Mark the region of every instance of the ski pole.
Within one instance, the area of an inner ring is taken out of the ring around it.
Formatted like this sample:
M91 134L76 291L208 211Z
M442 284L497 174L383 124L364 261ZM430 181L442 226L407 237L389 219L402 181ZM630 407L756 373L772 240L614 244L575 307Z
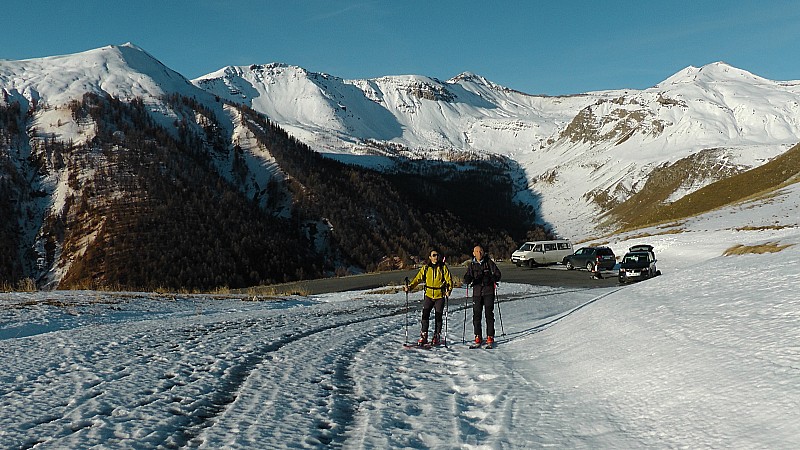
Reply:
M405 324L405 344L408 344L408 322L409 300L409 291L408 293L409 280L407 276L405 279L405 287L406 301Z
M464 324L462 334L462 344L466 343L465 336L466 327L467 315L468 304L469 292L469 287L468 283L465 287L465 298L464 319Z
M448 325L449 305L449 296L445 294L445 312L444 323L445 327L444 340L444 347L447 348Z
M505 334L503 326L502 313L500 307L500 302L497 296L497 284L496 282L494 286L495 290L495 299L497 299L497 306L500 320L501 330L501 336L505 336Z

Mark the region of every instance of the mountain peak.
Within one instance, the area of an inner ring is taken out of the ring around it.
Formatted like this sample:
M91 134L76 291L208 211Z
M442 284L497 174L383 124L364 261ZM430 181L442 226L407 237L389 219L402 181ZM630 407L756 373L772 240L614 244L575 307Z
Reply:
M167 67L154 57L136 45L129 42L121 45L112 45L72 54L17 61L0 61L0 87L14 97L30 100L42 98L54 106L65 104L74 99L79 99L86 93L106 94L121 98L141 97L147 99L159 99L167 92L179 92L187 96L194 96L198 91L185 77Z
M470 83L481 86L486 87L490 89L502 91L510 91L510 89L497 84L482 76L468 71L466 71L446 81L451 84L463 84Z
M470 82L474 83L481 84L489 86L495 86L495 83L494 83L482 76L469 71L465 71L447 81L450 83Z
M238 77L259 79L276 77L288 73L292 73L301 76L308 76L312 73L301 67L278 62L273 62L265 64L232 65L221 68L215 71L199 77L193 80L196 83L207 83L215 79L238 78Z
M700 67L688 66L655 86L658 87L665 87L671 85L695 83L724 82L744 82L760 84L772 82L745 70L734 67L722 61L717 61Z
M480 82L482 83L488 80L481 76L469 71L465 71L447 81L455 83L463 81Z
M129 41L119 46L121 47L125 47L134 49L142 51L144 51L142 48L136 45Z

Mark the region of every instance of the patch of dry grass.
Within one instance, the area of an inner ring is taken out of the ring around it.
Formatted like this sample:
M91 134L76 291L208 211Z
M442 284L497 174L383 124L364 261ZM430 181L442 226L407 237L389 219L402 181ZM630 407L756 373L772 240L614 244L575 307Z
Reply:
M284 284L280 284L263 286L251 287L244 290L243 292L253 297L262 297L273 298L292 295L303 296L307 296L311 295L311 290L297 283L286 283ZM243 291L234 291L230 293L242 292Z
M0 283L0 292L34 292L38 290L36 284L34 280L30 278L25 278L20 280L15 284L4 282Z
M774 230L779 230L787 228L791 228L794 226L788 225L770 225L768 226L747 226L734 228L735 231L753 231Z
M740 244L729 248L723 253L723 256L729 256L749 254L753 254L776 253L794 245L794 244L781 245L776 242L767 242L769 243L749 246Z

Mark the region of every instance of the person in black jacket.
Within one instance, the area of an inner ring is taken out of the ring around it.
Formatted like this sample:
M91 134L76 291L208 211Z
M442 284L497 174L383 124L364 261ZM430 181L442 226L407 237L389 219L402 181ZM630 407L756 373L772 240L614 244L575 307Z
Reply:
M467 283L471 284L473 291L473 324L475 336L475 344L480 345L482 341L482 312L485 311L486 323L486 344L493 344L495 332L494 323L494 307L496 283L501 279L501 273L497 266L484 252L483 248L479 245L473 248L474 257L468 267L463 279Z

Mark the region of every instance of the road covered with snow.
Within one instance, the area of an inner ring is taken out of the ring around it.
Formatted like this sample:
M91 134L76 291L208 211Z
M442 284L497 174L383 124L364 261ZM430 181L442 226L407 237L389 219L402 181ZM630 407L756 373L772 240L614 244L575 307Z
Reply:
M730 259L717 262L712 271L729 285L741 274L741 281L718 295L718 282L706 269L684 274L684 288L665 276L627 287L570 290L519 285L500 285L503 336L495 350L469 350L461 339L464 328L464 297L450 299L448 321L450 347L428 350L404 349L406 316L411 340L417 334L419 303L413 294L407 317L404 293L351 293L257 301L235 298L181 297L75 292L3 294L0 345L4 359L1 379L0 445L5 448L526 448L546 446L596 448L663 446L776 448L797 445L799 354L797 280L785 292L776 281L793 269L774 263L752 291L752 276ZM776 258L771 255L741 258Z
M313 299L250 301L223 298L147 296L143 294L108 294L89 292L5 294L0 345L3 349L2 398L3 407L0 443L5 448L46 447L184 447L297 448L333 445L426 447L455 442L483 442L512 423L507 410L520 400L511 395L520 379L503 368L503 347L510 349L535 329L519 330L519 316L508 322L509 332L496 352L468 349L461 342L464 322L463 299L452 298L448 320L450 347L430 350L404 349L406 315L405 294L336 294ZM535 287L508 288L519 292L505 297L506 315L516 316L514 303L536 303L535 314L547 319L591 299L597 292L531 292ZM412 298L409 319L410 340L417 334L419 302Z

